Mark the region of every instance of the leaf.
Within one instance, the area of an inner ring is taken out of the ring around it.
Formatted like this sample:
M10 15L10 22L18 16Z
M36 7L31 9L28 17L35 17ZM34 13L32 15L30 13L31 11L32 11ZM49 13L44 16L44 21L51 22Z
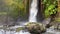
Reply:
M54 8L56 6L51 4L48 8L48 10L50 10Z

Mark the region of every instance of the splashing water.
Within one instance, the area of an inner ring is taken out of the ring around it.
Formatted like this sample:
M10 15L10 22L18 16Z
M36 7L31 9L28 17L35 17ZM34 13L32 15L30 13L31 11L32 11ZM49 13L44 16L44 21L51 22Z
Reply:
M31 7L29 12L30 14L29 18L29 22L37 22L36 17L38 11L37 8L37 0L32 0L32 2Z

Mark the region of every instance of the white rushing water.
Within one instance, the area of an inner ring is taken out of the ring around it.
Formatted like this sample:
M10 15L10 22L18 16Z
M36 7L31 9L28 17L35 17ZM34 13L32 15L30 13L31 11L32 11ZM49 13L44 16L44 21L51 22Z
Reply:
M10 31L6 31L1 29L0 32L0 34L31 34L28 32L26 32L22 30L20 32Z
M32 3L31 4L29 14L30 12L29 18L29 22L37 22L36 18L38 10L37 9L37 0L32 0Z

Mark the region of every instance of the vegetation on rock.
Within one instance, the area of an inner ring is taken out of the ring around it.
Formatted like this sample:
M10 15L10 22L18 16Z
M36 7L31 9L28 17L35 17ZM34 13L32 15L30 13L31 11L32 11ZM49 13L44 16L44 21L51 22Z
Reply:
M36 34L41 33L46 31L46 28L43 24L35 22L31 22L29 23L26 25L25 25L29 32L32 33Z
M20 32L18 31L23 30L25 29L22 27L18 27L17 29L16 27L16 32Z

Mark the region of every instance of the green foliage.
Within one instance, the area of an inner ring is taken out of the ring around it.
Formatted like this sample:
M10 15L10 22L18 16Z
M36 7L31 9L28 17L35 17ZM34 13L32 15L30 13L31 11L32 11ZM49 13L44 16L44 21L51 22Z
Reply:
M19 9L24 9L24 5L23 1L25 0L13 0L15 5L19 6L21 8Z
M8 0L10 1L6 0L6 4L9 9L9 13L8 11L9 16L10 16L15 19L19 17L17 16L24 17L25 16L27 11L25 11L26 7L25 9L26 6L25 6L27 2L24 1L26 0Z
M0 12L0 15L7 15L7 12Z
M56 14L57 8L57 0L52 0L54 1L50 0L43 0L43 3L45 7L44 8L45 17L48 17L53 14Z
M19 9L16 7L14 8L13 9L13 10L9 12L9 16L15 19L18 18Z

